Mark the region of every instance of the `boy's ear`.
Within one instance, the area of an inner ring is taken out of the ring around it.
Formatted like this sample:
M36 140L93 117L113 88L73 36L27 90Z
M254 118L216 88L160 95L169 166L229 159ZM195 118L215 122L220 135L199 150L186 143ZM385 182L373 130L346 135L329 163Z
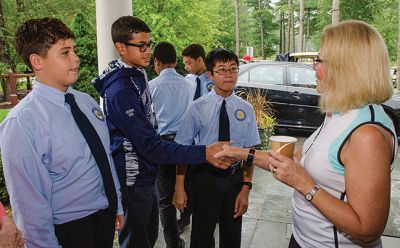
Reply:
M31 64L34 71L41 71L42 69L43 64L42 61L42 57L37 54L32 54L29 56L29 60Z
M214 80L214 76L213 72L209 71L207 71L208 74L208 78L212 80L213 82Z
M126 45L122 44L124 43L117 42L115 43L114 44L114 45L119 55L120 54L121 56L125 55L126 51L126 47L127 49Z

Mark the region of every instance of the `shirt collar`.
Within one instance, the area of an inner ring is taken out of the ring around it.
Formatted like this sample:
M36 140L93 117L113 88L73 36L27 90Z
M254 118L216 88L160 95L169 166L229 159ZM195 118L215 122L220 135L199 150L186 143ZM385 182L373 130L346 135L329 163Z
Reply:
M195 75L200 78L201 81L210 81L208 77L208 71L206 71L206 72L202 74L199 76Z
M235 92L233 91L231 95L226 98L223 97L217 94L214 88L213 88L211 92L209 93L212 98L216 101L218 105L222 104L222 101L225 100L227 105L228 107L230 102L231 103L232 102L234 98Z
M65 94L68 93L73 93L73 89L70 87L68 87L66 92L63 92L57 89L37 81L35 77L33 80L34 86L33 91L37 94L51 102L56 105L60 107L64 107L65 99Z
M176 70L173 68L166 68L162 70L159 75L161 76L162 75L167 74L176 73Z

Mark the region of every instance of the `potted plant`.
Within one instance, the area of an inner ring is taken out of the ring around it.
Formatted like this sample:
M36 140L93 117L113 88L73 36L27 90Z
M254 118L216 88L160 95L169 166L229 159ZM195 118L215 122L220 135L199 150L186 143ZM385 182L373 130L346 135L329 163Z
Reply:
M255 89L247 90L238 91L238 95L242 97L252 105L254 110L259 133L261 141L261 144L257 148L265 150L269 148L269 137L273 134L274 128L275 123L276 125L276 120L273 114L273 111L265 93L259 89Z

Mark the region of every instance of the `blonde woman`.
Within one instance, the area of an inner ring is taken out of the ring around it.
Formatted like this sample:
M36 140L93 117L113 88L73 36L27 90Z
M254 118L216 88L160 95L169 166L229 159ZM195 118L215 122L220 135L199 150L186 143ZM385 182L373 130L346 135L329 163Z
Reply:
M333 26L326 27L322 34L320 54L313 60L317 79L317 91L321 93L320 106L326 117L319 129L306 140L302 148L297 151L293 160L271 151L266 152L256 151L253 163L272 172L275 178L295 189L293 197L293 233L289 247L382 247L381 237L387 221L390 204L390 175L397 149L397 139L393 123L380 105L391 97L392 89L389 68L389 58L386 45L377 30L365 22L355 21L346 21ZM249 150L226 146L216 157L226 156L247 159Z

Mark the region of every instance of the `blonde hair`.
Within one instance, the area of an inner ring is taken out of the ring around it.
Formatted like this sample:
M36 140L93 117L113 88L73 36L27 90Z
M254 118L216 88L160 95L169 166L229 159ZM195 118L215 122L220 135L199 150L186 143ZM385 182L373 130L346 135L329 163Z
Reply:
M393 93L391 82L388 50L381 36L377 30L370 25L364 22L351 20L340 23L334 26L329 26L324 29L321 41L321 45L320 58L325 61L324 65L327 71L323 86L323 93L320 99L320 107L323 112L343 112L369 104L381 104L390 98Z

